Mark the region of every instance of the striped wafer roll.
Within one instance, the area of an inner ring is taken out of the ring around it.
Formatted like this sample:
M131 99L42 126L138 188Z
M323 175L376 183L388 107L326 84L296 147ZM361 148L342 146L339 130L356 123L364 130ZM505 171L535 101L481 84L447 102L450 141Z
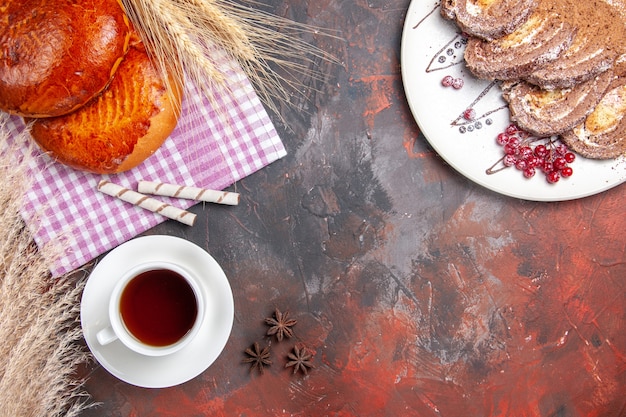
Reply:
M141 180L138 185L138 191L141 193L180 198L213 203L229 205L238 205L240 197L238 193L223 191L219 191L189 186L185 186Z
M191 226L195 223L196 215L192 213L173 206L142 194L123 187L105 180L99 182L97 189L103 193L117 198L121 200L159 214L171 219L176 220L184 224Z

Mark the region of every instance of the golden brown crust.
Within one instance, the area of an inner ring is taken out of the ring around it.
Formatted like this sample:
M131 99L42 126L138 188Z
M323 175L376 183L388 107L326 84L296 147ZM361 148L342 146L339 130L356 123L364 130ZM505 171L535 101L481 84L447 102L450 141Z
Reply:
M611 82L613 75L613 70L608 70L593 79L568 89L545 90L523 81L514 83L503 83L502 88L504 101L508 101L511 121L516 122L520 128L539 137L547 137L567 131L583 121L588 114L593 111Z
M130 32L128 19L119 0L12 0L4 5L0 18L0 110L28 117L47 117L65 114L83 105L106 87L128 48Z
M559 15L539 8L514 32L501 38L491 41L487 41L476 38L469 38L464 55L467 66L477 78L504 80L515 80L522 79L550 62L557 60L572 42L576 33L576 28L564 21Z
M574 151L585 157L592 159L611 159L626 155L626 83L625 72L621 72L622 76L615 77L600 102L581 124L561 135L563 142ZM623 63L620 68L626 69Z
M121 172L135 167L157 150L170 134L177 124L182 98L182 86L176 84L174 80L169 80L174 90L169 95L159 73L154 67L141 43L130 48L108 88L99 96L85 106L68 115L44 119L31 119L32 123L31 134L41 148L61 163L81 170L105 174Z
M499 38L511 33L524 23L537 6L539 0L442 0L441 5L441 14L444 18L455 21L461 30L471 36L475 36L485 40L491 40Z
M612 67L615 61L622 52L624 43L626 39L624 35L624 22L620 19L615 17L616 12L614 7L602 1L582 1L562 0L552 3L555 9L568 23L577 28L576 36L569 48L556 60L539 69L526 77L526 81L546 89L570 88L578 84L592 79Z

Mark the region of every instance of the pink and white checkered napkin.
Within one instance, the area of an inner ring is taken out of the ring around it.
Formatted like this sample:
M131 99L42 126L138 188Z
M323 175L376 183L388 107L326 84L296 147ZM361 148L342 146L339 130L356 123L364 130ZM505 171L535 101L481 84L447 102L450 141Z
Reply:
M192 85L184 100L181 118L174 132L161 148L140 166L127 172L109 176L84 173L53 162L47 155L38 155L31 166L34 183L26 195L22 215L40 248L54 241L61 241L66 249L64 255L51 271L54 276L60 276L81 266L107 251L166 220L161 216L100 193L95 187L104 178L136 191L138 181L142 179L220 190L249 175L286 155L285 149L269 117L249 81L238 66L229 75L230 88L215 94L215 99L228 111L227 115L215 112ZM20 118L12 117L7 124L14 138L25 128ZM175 200L174 204L181 208L187 208L196 203L188 200Z

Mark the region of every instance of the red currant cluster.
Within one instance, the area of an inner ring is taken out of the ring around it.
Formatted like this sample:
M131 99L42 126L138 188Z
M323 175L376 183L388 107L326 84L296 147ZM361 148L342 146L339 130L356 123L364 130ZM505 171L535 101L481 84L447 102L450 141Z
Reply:
M442 80L441 82L442 86L447 87L452 87L457 90L460 89L464 86L464 82L462 78L455 78L450 75L446 75Z
M544 173L548 182L553 184L557 182L562 178L569 178L573 173L573 169L568 165L573 162L576 157L574 153L570 152L567 146L555 140L551 139L546 142L538 138L530 136L527 132L520 130L515 124L511 124L505 130L497 136L496 140L499 145L503 146L505 155L502 161L504 165L508 167L512 166L521 171L526 178L532 178L538 170Z

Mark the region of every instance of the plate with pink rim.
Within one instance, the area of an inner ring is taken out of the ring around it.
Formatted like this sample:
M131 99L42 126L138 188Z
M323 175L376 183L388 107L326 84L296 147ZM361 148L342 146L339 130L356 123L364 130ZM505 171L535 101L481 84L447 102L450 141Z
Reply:
M549 183L544 174L539 171L531 178L526 178L520 170L502 165L503 147L496 143L496 137L510 125L509 112L496 83L475 78L465 66L463 56L466 39L454 23L442 18L439 10L441 2L433 0L413 0L409 7L403 29L401 52L402 77L409 107L422 132L436 152L449 164L464 176L478 184L498 193L517 198L535 201L562 201L575 199L599 193L626 182L626 157L603 161L588 159L578 155L570 165L573 172L569 178L561 178L557 183ZM452 84L442 82L446 77Z

